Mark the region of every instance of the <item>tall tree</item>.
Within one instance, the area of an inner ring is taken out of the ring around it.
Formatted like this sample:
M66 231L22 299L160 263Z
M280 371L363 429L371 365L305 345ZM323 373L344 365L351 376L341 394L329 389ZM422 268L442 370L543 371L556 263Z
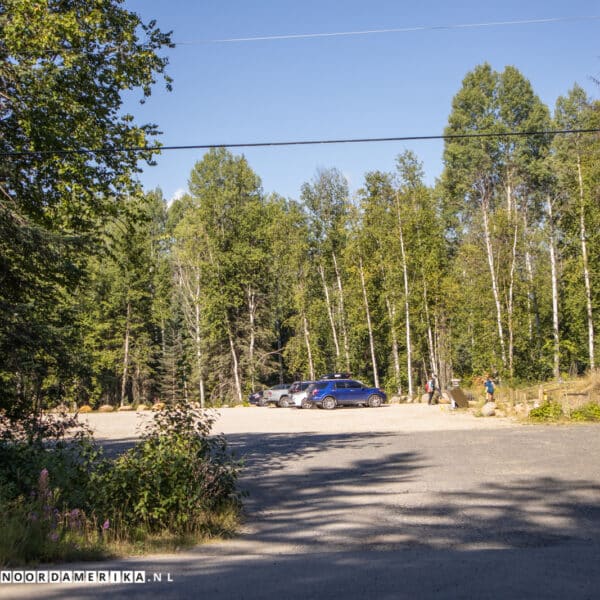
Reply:
M528 241L533 226L541 220L543 201L535 192L538 172L547 154L550 141L547 136L520 136L508 135L548 129L550 113L534 93L529 82L512 66L500 73L494 72L488 63L477 67L464 78L462 87L455 97L446 131L447 135L473 133L497 134L493 137L451 138L447 140L444 152L445 164L444 181L447 198L458 213L466 232L472 232L474 227L481 228L481 238L487 260L491 294L495 308L496 326L501 365L510 376L514 376L515 334L515 308L520 282L517 276L523 255L526 266L531 264ZM528 268L530 290L532 270Z
M587 134L575 134L567 136L558 136L554 142L555 156L555 171L558 175L561 192L567 200L571 217L564 222L579 239L579 248L580 279L582 283L585 307L585 320L587 331L587 362L591 371L596 369L594 297L599 292L594 289L589 245L591 233L598 224L597 207L597 184L600 165L600 145L595 137ZM554 117L558 128L571 129L597 127L600 122L600 109L598 103L592 103L582 88L576 84L567 96L558 98ZM575 293L575 298L582 295Z
M0 112L0 151L4 155L0 186L0 240L16 240L12 248L2 247L0 342L0 407L28 410L35 398L40 399L44 379L52 369L61 378L68 378L75 367L77 352L64 351L70 344L70 296L80 280L83 255L96 247L93 238L98 219L119 212L119 199L132 192L136 185L131 175L137 171L139 159L151 160L157 146L140 154L119 151L126 146L144 146L157 131L154 125L136 125L131 115L121 115L123 91L140 89L147 98L158 75L162 74L168 61L157 54L171 40L152 23L144 24L138 16L122 8L120 0L102 0L92 3L82 0L64 1L5 0L0 7Z
M251 383L256 371L257 343L267 343L259 339L258 323L267 319L269 258L267 243L262 230L266 215L260 180L250 167L244 157L235 157L223 148L209 151L195 166L190 177L189 186L198 214L206 260L201 276L200 284L205 302L203 313L208 326L205 334L213 352L217 352L228 366L229 378L224 378L219 384L225 395L231 394L237 402L241 402L245 381Z
M313 246L315 265L320 274L327 311L331 327L332 340L335 348L335 369L343 366L346 370L350 370L349 338L346 323L345 297L343 283L343 276L340 266L340 258L346 242L345 225L348 218L348 183L342 174L336 169L320 170L313 181L302 186L301 199L307 208L310 218L310 234ZM334 307L333 298L334 294L337 300L337 307ZM341 349L338 337L341 337ZM332 283L330 284L330 272Z

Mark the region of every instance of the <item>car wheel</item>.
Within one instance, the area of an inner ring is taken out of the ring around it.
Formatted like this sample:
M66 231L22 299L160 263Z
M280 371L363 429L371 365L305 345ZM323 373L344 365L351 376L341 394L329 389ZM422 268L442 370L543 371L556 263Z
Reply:
M382 402L382 400L380 396L374 394L369 397L368 402L369 407L376 408L381 406Z
M336 406L336 399L330 396L326 396L322 401L322 407L325 409L330 410L335 408Z
M258 406L260 407L264 407L268 405L268 402L262 398L258 400Z
M278 403L279 407L284 408L288 408L289 406L289 398L288 396L284 396L280 398Z
M312 402L306 398L304 398L301 403L301 408L304 409L310 409L314 406Z

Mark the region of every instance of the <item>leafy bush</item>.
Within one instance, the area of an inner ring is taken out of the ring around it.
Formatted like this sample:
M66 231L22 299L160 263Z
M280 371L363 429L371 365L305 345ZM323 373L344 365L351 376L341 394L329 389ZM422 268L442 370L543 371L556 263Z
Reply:
M96 512L103 519L108 518L116 536L135 537L137 531L156 533L166 530L180 535L205 532L211 514L239 505L240 499L236 489L238 467L228 452L223 436L209 437L214 420L213 415L193 409L189 404L177 404L157 413L138 444L113 461L107 461L95 478Z
M591 402L579 408L572 411L570 416L572 420L579 421L600 421L600 405L594 402Z
M116 547L125 554L133 549L168 548L185 543L196 543L199 537L232 532L237 524L241 498L236 489L238 466L229 453L223 436L209 436L215 417L185 404L180 404L156 413L139 443L116 459L104 459L87 429L74 416L58 415L31 416L15 422L0 414L0 522L0 565L70 559L97 558Z
M560 403L552 401L548 401L538 407L531 410L529 414L530 419L537 422L551 422L560 420L563 416L563 410Z
M89 486L91 474L100 460L101 452L94 442L89 429L72 416L63 413L54 415L31 415L15 421L9 419L4 415L0 416L0 489L0 499L9 502L13 501L20 497L28 498L37 486L40 473L45 469L51 473L57 496L56 500L62 505L83 507L90 505Z

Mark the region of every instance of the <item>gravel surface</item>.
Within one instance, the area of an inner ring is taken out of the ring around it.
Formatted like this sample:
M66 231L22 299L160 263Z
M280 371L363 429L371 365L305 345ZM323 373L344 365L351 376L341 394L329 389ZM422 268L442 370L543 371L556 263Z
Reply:
M246 464L240 484L247 491L245 524L237 539L209 544L180 554L80 566L89 569L137 569L171 576L173 583L120 586L0 586L0 598L96 598L106 594L112 597L244 599L371 598L596 598L600 589L600 428L596 426L529 426L498 418L483 419L445 406L393 405L375 409L348 408L325 411L250 407L221 410L214 431L225 433L233 450ZM134 442L137 425L151 416L122 413L88 416L98 438L113 452Z

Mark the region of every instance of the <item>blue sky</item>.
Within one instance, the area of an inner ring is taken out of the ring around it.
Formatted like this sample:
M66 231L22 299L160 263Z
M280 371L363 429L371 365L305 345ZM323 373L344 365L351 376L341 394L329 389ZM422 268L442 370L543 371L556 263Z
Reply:
M167 93L160 85L143 107L129 99L126 107L139 121L159 124L164 146L340 138L392 137L442 134L455 96L466 73L486 60L499 72L508 64L517 67L531 82L536 93L552 110L556 100L577 82L594 98L600 97L600 88L590 78L600 76L600 19L594 20L453 29L434 29L397 33L229 43L210 42L222 38L355 31L600 15L600 1L505 1L500 3L378 0L363 1L303 0L125 0L125 7L140 14L145 21L156 19L163 30L173 30L174 42L193 42L168 51L170 76L174 79L174 92ZM244 153L255 172L261 177L264 190L298 199L301 184L312 179L319 168L337 167L346 175L353 190L360 187L365 173L374 169L393 171L396 155L409 148L422 160L428 183L433 183L443 170L441 141L400 142L246 149L233 152ZM161 188L167 199L186 190L190 171L203 154L201 150L168 151L157 157L158 166L145 167L140 179L146 189Z

